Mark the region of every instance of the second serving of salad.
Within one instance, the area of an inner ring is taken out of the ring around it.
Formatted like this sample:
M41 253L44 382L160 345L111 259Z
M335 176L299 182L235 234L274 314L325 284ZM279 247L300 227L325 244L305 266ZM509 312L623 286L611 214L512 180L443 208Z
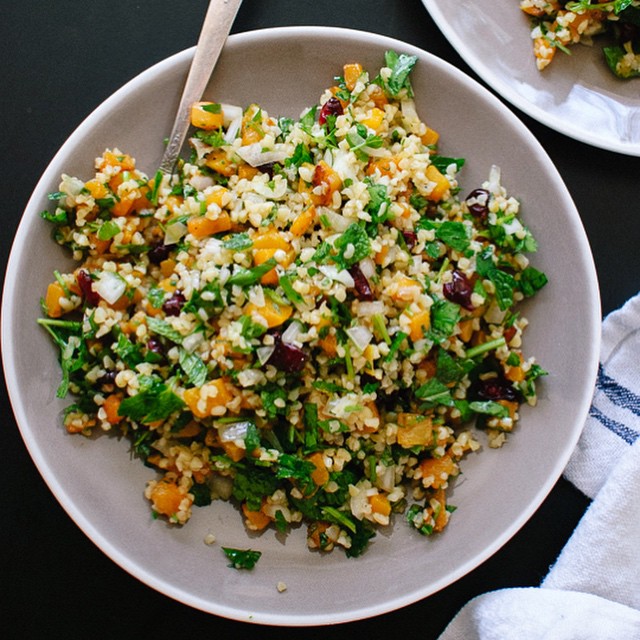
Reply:
M604 60L613 74L622 79L627 79L640 76L640 2L636 0L615 0L609 1L587 0L570 1L554 0L519 0L521 9L532 17L532 29L533 47L537 68L542 71L550 64L558 50L568 54L572 45L579 43L591 45L593 37L603 35L603 45Z
M463 192L457 177L466 160L439 153L439 134L418 117L410 77L415 57L389 51L374 77L358 63L347 63L333 85L297 120L273 117L257 104L238 106L206 101L192 106L191 156L171 174L143 175L130 155L115 148L103 151L89 180L63 175L52 209L41 214L53 225L55 241L69 249L77 265L71 272L56 272L43 296L41 325L59 347L62 379L57 396L74 395L63 421L69 434L87 434L115 430L130 439L132 451L150 470L146 493L153 515L183 526L194 509L221 498L236 503L249 530L285 530L305 524L309 548L328 551L339 545L352 557L362 554L378 528L400 520L424 536L444 530L455 507L449 504L446 490L460 472L461 458L482 446L500 447L518 422L521 403L536 403L536 380L546 372L522 349L526 321L517 306L547 284L547 277L528 262L537 242L519 217L520 203L502 187L499 167L487 165L487 180Z

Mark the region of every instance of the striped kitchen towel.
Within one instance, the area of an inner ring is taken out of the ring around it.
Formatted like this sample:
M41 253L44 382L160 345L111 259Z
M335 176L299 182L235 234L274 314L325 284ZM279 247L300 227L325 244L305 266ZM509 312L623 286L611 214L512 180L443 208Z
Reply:
M565 471L564 477L593 500L562 552L539 587L503 589L480 595L465 605L441 635L440 640L640 640L640 293L618 310L607 316L603 323L599 372L591 408L578 444Z
M577 446L565 470L564 477L590 498L594 498L609 476L616 463L640 435L640 294L629 300L622 308L608 315L603 322L600 362L595 391L588 418Z

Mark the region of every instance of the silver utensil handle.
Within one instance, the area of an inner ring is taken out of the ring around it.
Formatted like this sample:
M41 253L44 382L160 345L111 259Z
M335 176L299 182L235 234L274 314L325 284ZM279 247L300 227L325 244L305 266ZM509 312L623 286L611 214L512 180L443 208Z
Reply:
M192 104L200 100L213 71L230 30L242 0L211 0L207 10L194 55L187 77L171 134L160 165L160 169L163 173L170 174L173 170L185 140L190 125L190 109Z

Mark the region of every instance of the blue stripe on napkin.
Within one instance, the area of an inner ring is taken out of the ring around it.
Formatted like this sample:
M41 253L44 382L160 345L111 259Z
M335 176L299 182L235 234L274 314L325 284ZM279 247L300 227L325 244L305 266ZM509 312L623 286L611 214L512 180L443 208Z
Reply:
M640 416L640 396L630 390L605 373L602 365L600 363L596 384L596 389L603 392L612 403L631 412L636 416ZM592 405L589 413L605 427L629 444L633 444L640 435L637 431L630 427L617 421L606 415L596 407Z

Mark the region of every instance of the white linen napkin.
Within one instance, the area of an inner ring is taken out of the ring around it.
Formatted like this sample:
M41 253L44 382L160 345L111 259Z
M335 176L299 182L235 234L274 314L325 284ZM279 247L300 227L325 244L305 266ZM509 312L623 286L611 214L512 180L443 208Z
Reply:
M564 477L593 500L556 562L539 587L503 589L478 596L465 605L440 636L440 640L640 640L640 293L604 319L599 370L591 409L579 442L565 470Z

